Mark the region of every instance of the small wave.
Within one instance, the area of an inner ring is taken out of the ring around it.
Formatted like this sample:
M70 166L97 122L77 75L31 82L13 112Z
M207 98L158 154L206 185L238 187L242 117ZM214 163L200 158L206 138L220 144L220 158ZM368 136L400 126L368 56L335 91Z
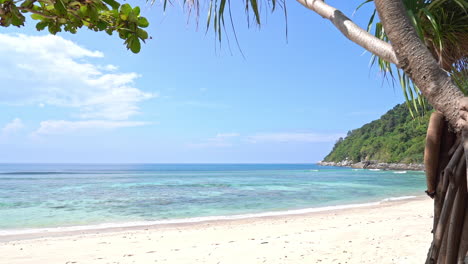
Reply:
M57 206L49 206L49 208L54 209L64 209L68 207L65 205L59 205Z
M74 174L71 172L41 172L27 171L21 172L21 171L19 172L4 172L0 173L0 175L40 175L57 174Z
M76 175L101 174L105 175L112 174L124 174L127 172L123 171L111 171L113 172L105 171L16 171L14 172L0 172L0 175Z
M371 171L380 171L382 169L368 169Z
M252 213L233 215L209 216L166 220L144 221L138 221L119 223L106 223L91 225L44 228L17 229L7 230L0 230L0 236L25 235L31 234L46 233L75 232L73 231L88 231L104 229L121 228L140 227L160 225L197 223L210 221L229 220L235 220L253 218L290 215L297 215L320 212L357 208L376 206L386 202L397 201L415 198L417 196L404 196L400 197L391 197L375 202L341 205L329 206L312 208L298 209L279 211L272 211L260 213Z
M387 198L382 200L381 202L397 201L403 200L416 198L416 196L402 196L400 197L393 197Z
M399 174L405 174L408 172L406 171L395 171L392 173Z

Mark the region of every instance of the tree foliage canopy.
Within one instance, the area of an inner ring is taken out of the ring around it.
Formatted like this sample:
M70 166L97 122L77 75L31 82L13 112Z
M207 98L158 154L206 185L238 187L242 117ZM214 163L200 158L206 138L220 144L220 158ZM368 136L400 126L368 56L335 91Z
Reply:
M332 151L325 157L324 161L328 161L339 162L347 159L354 162L365 161L373 161L393 163L422 163L427 125L431 109L429 107L425 109L426 115L414 119L405 105L401 104L396 106L381 117L381 118L349 132L346 138L340 138L336 143Z
M110 35L116 32L123 41L126 47L136 54L141 50L141 41L145 42L148 38L148 34L143 28L148 27L149 23L145 17L140 16L140 7L132 7L128 4L121 5L114 0L0 0L0 26L6 27L11 26L15 26L20 27L24 25L26 19L25 15L29 15L33 20L37 21L36 25L36 29L40 31L47 28L52 35L63 30L72 33L76 33L78 29L85 27L94 31L103 31Z

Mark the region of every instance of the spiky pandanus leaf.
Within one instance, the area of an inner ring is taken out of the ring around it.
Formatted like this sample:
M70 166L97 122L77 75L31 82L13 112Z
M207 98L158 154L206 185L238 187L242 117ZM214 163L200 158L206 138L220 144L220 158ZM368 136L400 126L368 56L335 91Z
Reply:
M423 41L442 67L451 75L453 79L466 95L468 91L468 73L466 69L468 62L468 4L467 0L435 0L431 1L413 0L403 0L407 10L407 14L414 26L419 36ZM396 70L403 92L412 113L417 112L418 109L426 109L422 106L425 102L418 89L405 74L402 70L392 66L390 63L378 57L373 56L371 64L375 64L385 73L389 74L393 77ZM370 18L368 24L368 31L372 31L372 27L375 23L374 35L381 40L388 42L388 38L380 22L375 22L375 12ZM365 0L357 9L368 3L374 0Z
M207 31L212 28L218 41L222 41L222 35L225 30L225 15L229 16L229 22L233 25L231 11L231 0L207 0L203 1L197 0L184 0L183 3L184 7L190 13L195 10L198 19L200 13L200 9L206 9L207 14L206 29ZM242 0L245 12L246 13L249 26L252 22L258 26L260 26L262 22L263 12L271 11L274 12L277 6L281 6L286 11L285 0ZM162 0L164 11L168 5L173 2L170 0ZM232 28L235 36L235 30L233 26ZM150 0L153 3L157 0Z

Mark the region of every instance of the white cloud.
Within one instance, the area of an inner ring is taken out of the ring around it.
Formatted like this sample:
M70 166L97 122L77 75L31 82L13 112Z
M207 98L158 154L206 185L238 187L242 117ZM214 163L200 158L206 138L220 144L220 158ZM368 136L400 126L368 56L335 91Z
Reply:
M246 136L242 136L238 133L220 133L215 136L201 141L202 142L189 144L190 147L231 147L235 145L233 144L244 142L256 144L254 143L313 143L336 142L337 139L341 137L345 137L345 134L335 133L295 133L281 132L279 133L260 133Z
M40 127L32 134L33 136L50 135L56 135L65 134L82 130L95 129L113 129L125 127L133 127L146 125L151 123L146 122L128 121L122 121L100 120L72 121L59 120L49 120L40 122Z
M261 133L246 137L247 141L252 143L267 142L287 143L296 142L314 143L325 142L334 142L340 137L346 136L343 134L332 134L310 133Z
M100 69L108 71L114 71L118 70L118 66L112 65L113 64L109 64L104 66L99 66Z
M89 50L70 41L54 35L38 36L0 34L0 54L2 61L0 68L0 77L3 83L0 88L0 103L27 105L49 105L74 109L74 116L84 119L125 120L139 113L139 103L157 96L156 94L143 91L135 87L134 81L140 76L136 73L121 73L115 72L118 68L113 65L102 66L92 63L86 60L100 58L104 56L103 52Z
M215 136L216 137L209 138L199 143L194 143L188 145L191 147L229 147L233 146L233 140L240 137L240 133L220 133Z
M212 139L224 139L229 138L238 137L241 135L238 133L218 133L215 138Z
M24 125L20 118L15 118L10 122L5 125L2 129L2 134L5 135L9 135L21 130L22 129L24 128Z

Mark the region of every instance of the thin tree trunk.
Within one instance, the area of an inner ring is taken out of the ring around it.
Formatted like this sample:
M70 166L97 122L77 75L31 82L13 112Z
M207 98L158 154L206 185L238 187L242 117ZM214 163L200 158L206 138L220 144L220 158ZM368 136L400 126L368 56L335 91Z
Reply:
M357 25L339 10L329 5L322 0L295 0L305 7L315 12L324 18L330 20L337 29L347 38L377 56L391 63L398 65L398 61L393 49L390 44L376 37Z

